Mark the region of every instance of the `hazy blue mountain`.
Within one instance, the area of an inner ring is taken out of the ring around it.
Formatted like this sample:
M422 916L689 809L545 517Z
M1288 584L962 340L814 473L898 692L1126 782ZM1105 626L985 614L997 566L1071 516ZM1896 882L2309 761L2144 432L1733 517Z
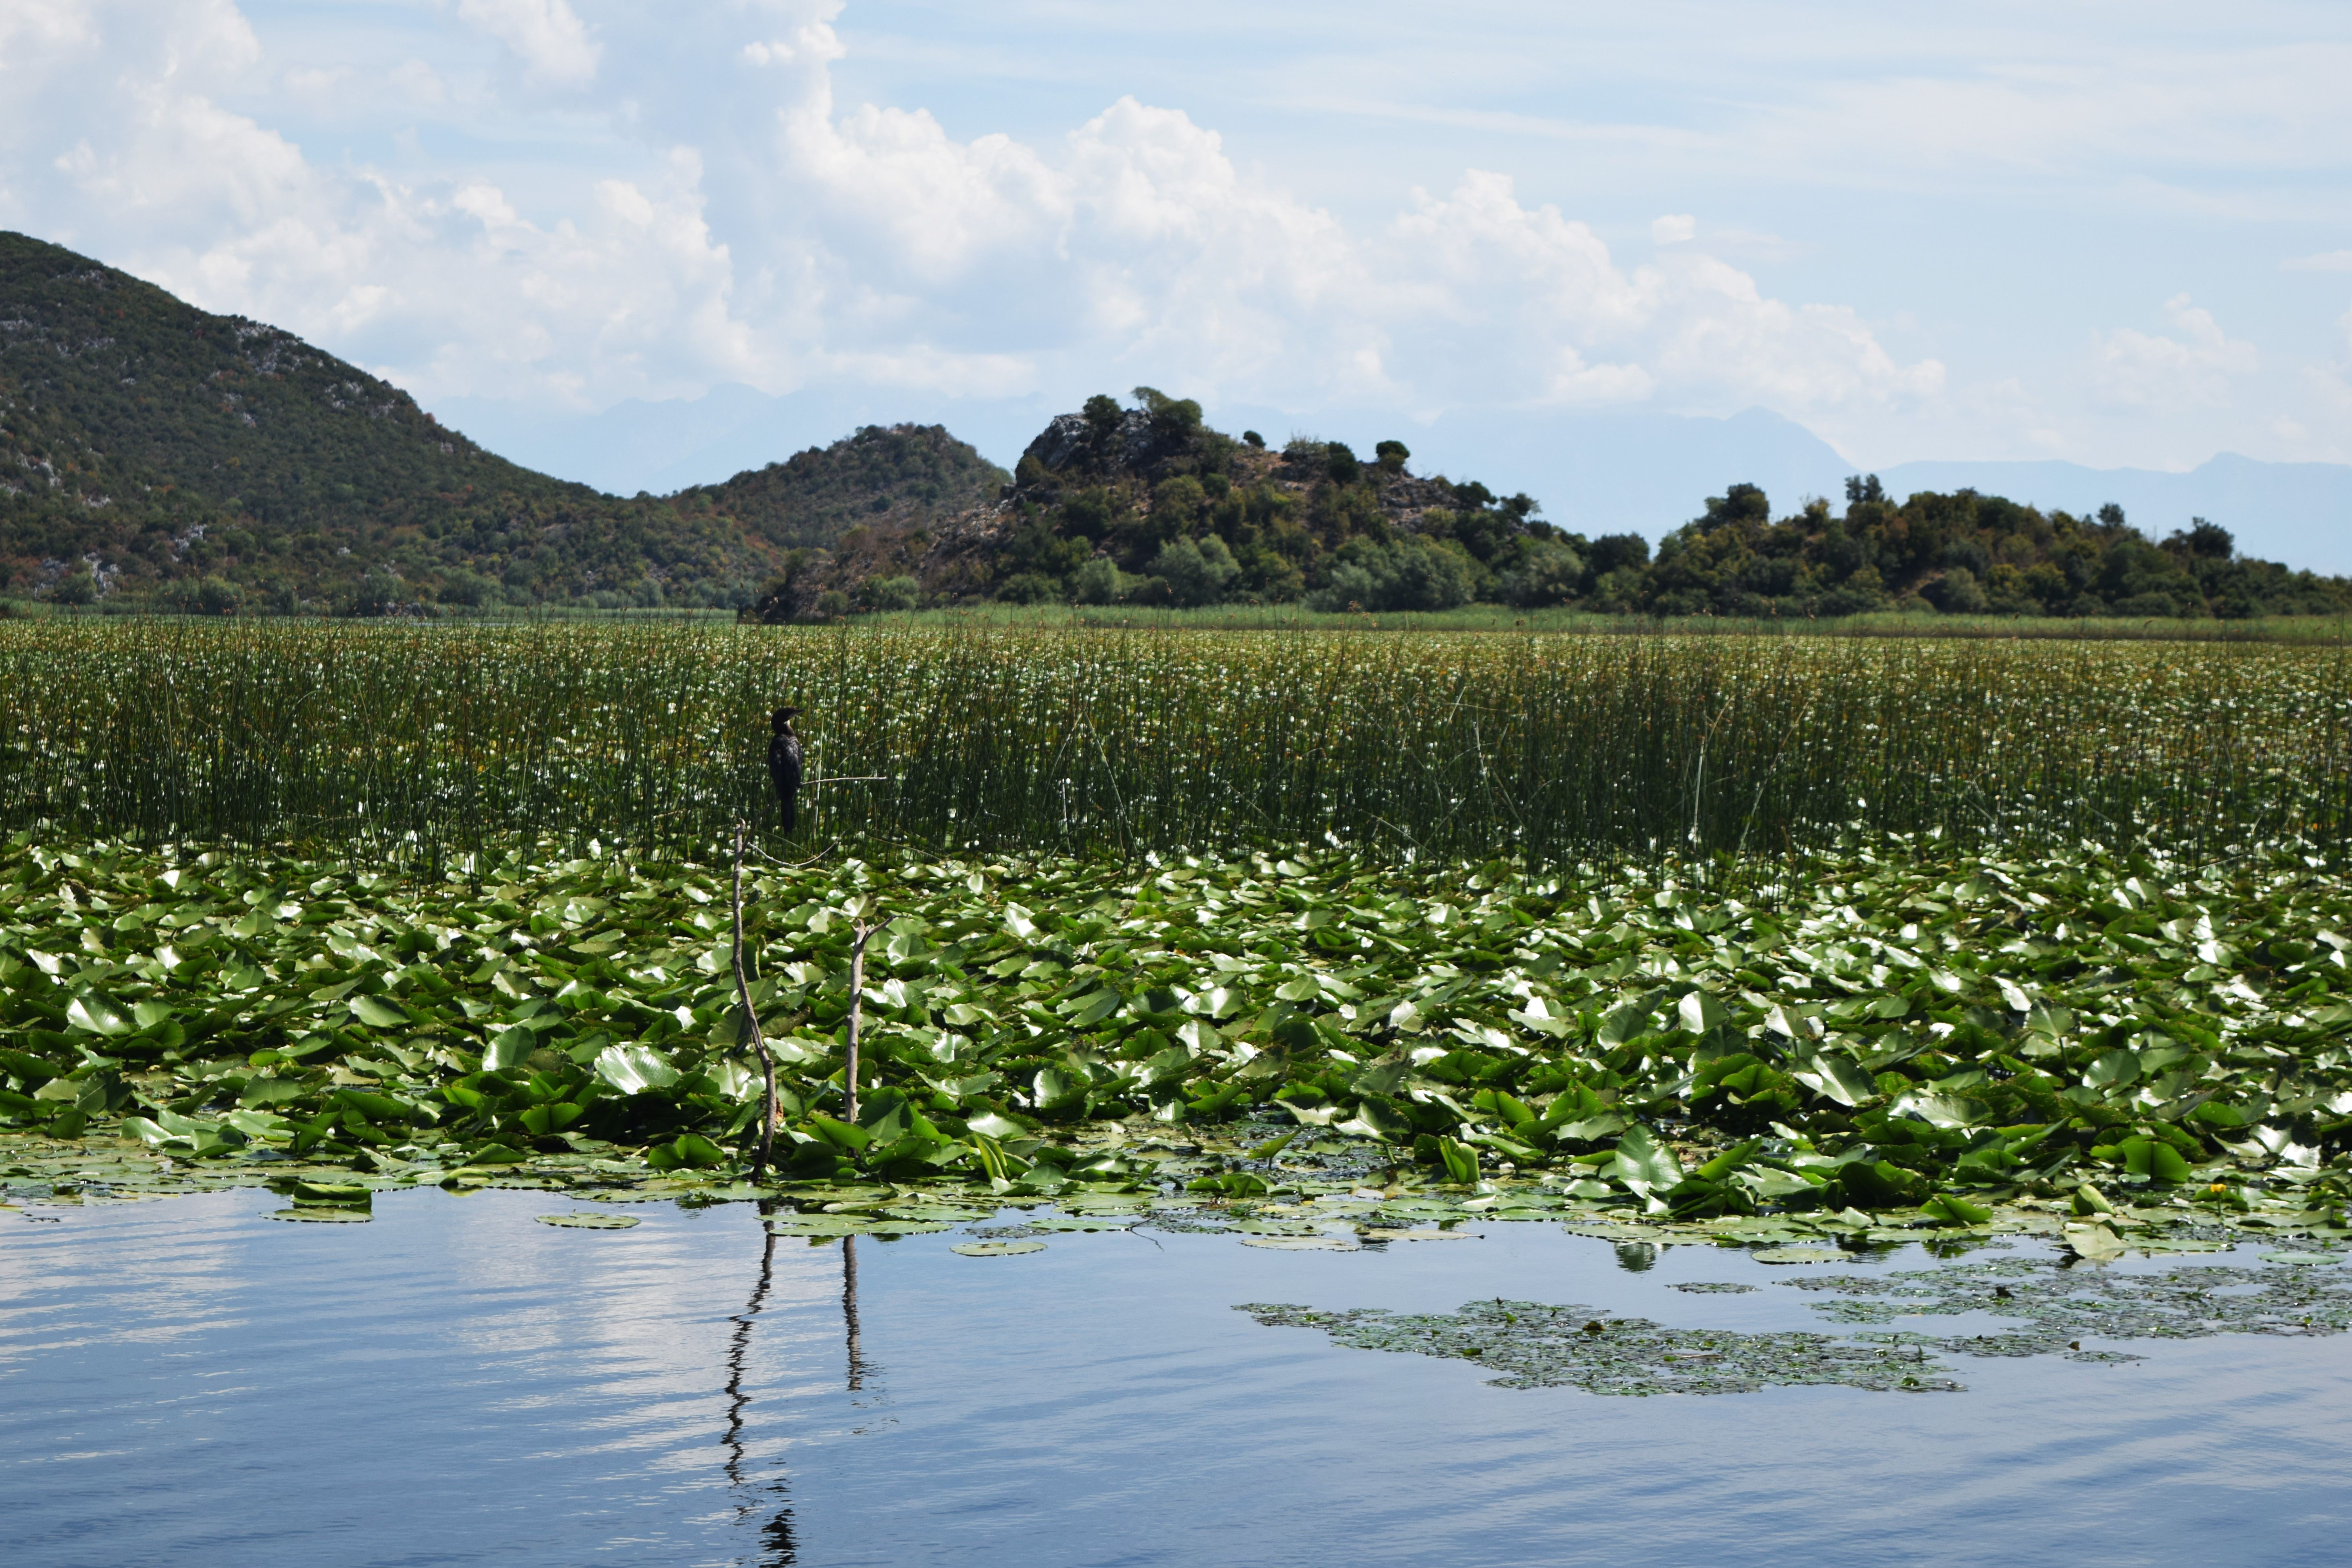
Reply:
M1649 413L1560 414L1521 412L1446 414L1418 434L1404 434L1420 470L1473 472L1497 490L1524 490L1540 501L1545 518L1561 528L1589 535L1634 531L1654 540L1705 511L1707 499L1739 482L1763 488L1778 510L1795 511L1807 496L1842 498L1844 479L1854 470L1832 447L1801 426L1759 408L1725 418L1685 417Z

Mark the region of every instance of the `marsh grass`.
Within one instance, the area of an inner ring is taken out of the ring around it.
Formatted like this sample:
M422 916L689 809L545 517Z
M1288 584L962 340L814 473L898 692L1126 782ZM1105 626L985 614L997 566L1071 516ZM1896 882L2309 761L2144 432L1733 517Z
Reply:
M2014 840L2158 837L2177 849L2210 849L2280 833L2341 841L2352 752L2352 663L2336 648L2246 644L1203 632L1172 628L878 625L803 629L635 624L465 626L45 618L0 624L0 825L145 839L363 845L404 858L540 833L710 852L740 816L773 823L761 763L768 709L786 699L808 709L810 837L945 848L1122 852L1335 839L1382 855L1651 856L1789 852L1824 843L1848 826Z
M1558 607L1530 610L1485 603L1430 613L1318 612L1299 604L1220 605L1189 609L1107 605L1024 605L989 604L870 617L875 622L907 626L1047 629L1075 626L1130 630L1504 633L1602 637L1990 639L2011 641L2126 641L2275 642L2342 647L2352 631L2352 619L2340 616L2274 616L2225 621L2213 618L2082 618L1948 615L1929 611L1890 611L1827 619L1697 616L1660 618Z

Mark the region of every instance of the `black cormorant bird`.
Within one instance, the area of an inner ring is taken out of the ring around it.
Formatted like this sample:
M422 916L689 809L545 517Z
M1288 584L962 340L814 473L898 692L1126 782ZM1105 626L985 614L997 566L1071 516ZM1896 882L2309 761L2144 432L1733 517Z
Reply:
M802 710L791 705L776 710L772 718L772 732L768 750L768 766L780 805L784 834L793 834L796 822L796 795L803 778L803 750L801 741L792 727L792 719Z

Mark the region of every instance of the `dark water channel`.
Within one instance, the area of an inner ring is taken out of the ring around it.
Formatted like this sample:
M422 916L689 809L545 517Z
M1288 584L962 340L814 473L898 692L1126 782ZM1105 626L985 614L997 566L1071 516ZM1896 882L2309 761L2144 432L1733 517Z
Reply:
M391 1568L431 1564L1252 1564L2344 1563L2351 1555L2352 1336L2136 1342L2145 1361L1965 1360L1966 1394L1899 1394L1818 1386L1709 1397L1619 1398L1487 1385L1475 1364L1340 1347L1312 1330L1262 1327L1232 1308L1244 1300L1445 1311L1480 1296L1587 1303L1672 1324L1743 1330L1823 1327L1781 1269L1715 1247L1674 1247L1634 1272L1607 1246L1542 1225L1492 1225L1480 1241L1339 1254L1247 1248L1229 1236L1064 1235L1025 1257L960 1258L950 1234L823 1246L765 1237L751 1207L635 1205L629 1231L556 1230L532 1218L568 1205L541 1193L382 1194L367 1225L275 1224L267 1193L0 1215L0 1560L14 1568L92 1568L164 1563ZM1697 1279L1758 1284L1752 1294L1691 1295L1667 1287Z

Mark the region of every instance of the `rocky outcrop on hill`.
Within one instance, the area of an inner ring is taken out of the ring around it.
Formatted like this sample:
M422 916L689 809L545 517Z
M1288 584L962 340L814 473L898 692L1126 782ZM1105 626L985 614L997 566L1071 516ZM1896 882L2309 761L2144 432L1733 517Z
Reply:
M1555 538L1525 496L1499 501L1485 487L1411 474L1403 444L1383 441L1367 463L1344 444L1299 439L1274 451L1252 433L1237 439L1202 425L1197 405L1139 387L1134 407L1101 396L1049 422L1021 456L1012 483L989 503L921 527L855 529L828 552L803 553L769 588L751 615L767 620L805 619L918 602L934 605L982 599L1195 605L1234 599L1285 601L1319 591L1367 607L1442 607L1465 601Z

